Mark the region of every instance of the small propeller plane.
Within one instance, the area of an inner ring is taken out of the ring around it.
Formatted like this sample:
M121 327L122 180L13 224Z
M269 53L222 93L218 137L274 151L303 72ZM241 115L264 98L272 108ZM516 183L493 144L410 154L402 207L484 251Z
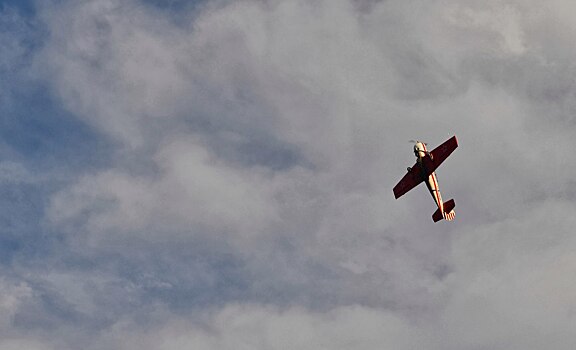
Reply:
M440 165L458 146L457 138L454 136L430 152L427 150L426 143L419 141L415 141L414 152L417 159L416 164L412 167L407 167L407 172L393 190L396 199L397 199L421 183L425 181L428 189L432 195L438 207L432 216L434 223L443 219L451 222L455 216L454 207L455 209L455 201L451 199L443 203L441 196L435 171Z

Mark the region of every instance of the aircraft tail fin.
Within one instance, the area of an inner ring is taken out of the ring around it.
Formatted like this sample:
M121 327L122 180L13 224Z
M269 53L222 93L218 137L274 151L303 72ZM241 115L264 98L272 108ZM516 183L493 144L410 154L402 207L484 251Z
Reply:
M447 221L451 221L455 218L455 213L453 209L455 208L455 200L451 199L443 203L444 211L444 213L441 213L439 208L436 210L432 216L434 222L441 221L439 220L446 219Z

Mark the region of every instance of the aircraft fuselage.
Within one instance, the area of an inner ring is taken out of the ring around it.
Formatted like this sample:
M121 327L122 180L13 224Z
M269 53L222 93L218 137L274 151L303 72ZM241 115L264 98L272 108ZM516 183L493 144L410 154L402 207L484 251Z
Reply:
M431 160L431 153L427 149L425 143L421 142L416 142L414 149L415 156L417 157L417 162L421 168L421 173L424 178L426 185L434 200L440 212L440 213L444 213L444 204L439 188L437 177L434 171L430 173L426 168L427 160ZM455 216L453 210L448 213L443 215L446 220L451 221ZM430 175L426 176L429 172Z

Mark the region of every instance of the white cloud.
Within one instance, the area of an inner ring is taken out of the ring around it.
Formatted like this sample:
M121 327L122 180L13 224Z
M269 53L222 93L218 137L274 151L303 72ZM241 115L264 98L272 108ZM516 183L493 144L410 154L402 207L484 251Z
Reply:
M115 143L108 167L82 174L52 197L47 210L47 227L61 234L65 252L86 263L81 274L69 272L67 262L46 278L32 274L88 319L97 312L106 331L88 336L93 342L104 341L112 348L197 349L260 348L460 349L495 348L518 349L568 349L573 338L574 241L571 237L575 168L568 162L573 132L574 53L569 39L574 28L567 1L555 1L546 12L534 2L490 1L481 4L458 1L384 1L361 5L347 1L249 1L208 3L178 21L137 1L98 0L44 5L38 10L51 34L35 58L34 72L43 78L67 109ZM396 202L390 190L413 160L408 139L421 138L434 145L456 133L461 146L438 172L445 197L456 199L458 216L454 224L432 224L433 203L422 187ZM100 278L103 269L117 296L125 292L135 302L108 313L98 307L113 309L120 304L73 287ZM152 301L161 311L138 323L142 305ZM8 166L0 173L11 179L15 170ZM193 311L212 313L199 322Z
M221 233L234 240L236 235L248 238L262 234L263 226L278 220L270 192L267 188L271 186L270 176L262 170L250 171L231 167L216 159L199 143L184 139L175 141L162 148L154 158L159 168L159 175L134 177L120 171L111 171L84 177L78 184L54 197L50 213L51 220L58 223L65 223L87 213L85 227L91 236L133 234L140 237L163 241L175 238L170 232L180 235L202 236L202 232Z

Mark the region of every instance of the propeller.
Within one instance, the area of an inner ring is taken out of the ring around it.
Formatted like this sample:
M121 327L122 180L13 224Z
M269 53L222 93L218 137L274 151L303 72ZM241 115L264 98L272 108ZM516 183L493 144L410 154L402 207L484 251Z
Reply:
M427 146L427 143L426 143L419 141L413 140L409 140L409 143L413 143L414 144L418 142L420 142Z

